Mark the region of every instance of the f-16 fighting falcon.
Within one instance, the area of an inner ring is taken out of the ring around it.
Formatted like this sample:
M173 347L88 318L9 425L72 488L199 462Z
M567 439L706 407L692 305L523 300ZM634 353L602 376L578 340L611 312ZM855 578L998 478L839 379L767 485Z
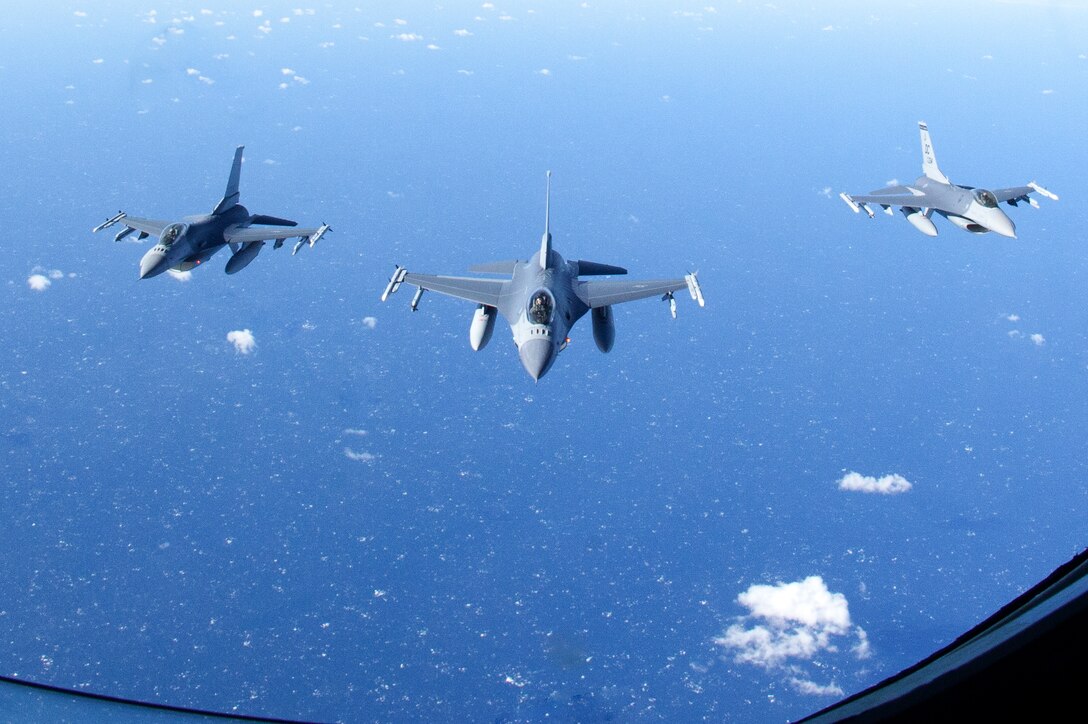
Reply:
M418 288L410 304L415 312L425 289L473 302L477 305L469 332L469 341L473 350L482 350L491 338L497 312L509 322L523 367L535 381L546 373L569 342L568 332L581 316L591 311L594 341L603 353L613 348L615 333L612 305L658 295L669 302L672 315L676 316L676 303L672 292L686 288L701 307L705 303L695 273L676 279L644 281L580 280L580 276L620 275L628 273L625 268L588 261L566 261L553 248L549 226L550 170L547 174L545 226L540 248L528 261L514 260L480 264L469 268L472 272L508 276L504 279L415 274L397 266L381 298L383 302L405 282Z
M296 227L298 222L265 215L252 215L239 203L239 182L244 146L239 146L236 150L226 190L223 197L209 214L185 217L181 222L170 222L136 217L120 212L92 230L92 234L121 222L125 228L114 236L117 242L137 230L139 241L153 234L159 242L144 255L140 263L139 279L154 277L168 270L181 272L190 270L206 261L226 245L233 252L225 267L226 274L234 274L248 265L258 254L267 241L274 241L274 248L280 248L286 239L298 237L292 253L296 253L307 243L311 248L330 229L326 223L316 228L273 229L253 227L254 224L282 227Z
M871 219L875 215L869 204L879 204L887 215L892 215L891 206L897 206L910 223L927 236L936 236L938 232L932 220L934 212L944 217L957 226L971 233L980 234L991 231L1010 238L1016 238L1015 227L1012 221L998 206L1002 201L1014 207L1023 201L1038 209L1038 202L1028 195L1034 192L1056 201L1059 197L1033 182L1023 186L990 190L954 184L939 169L926 123L919 121L923 162L923 174L911 185L895 185L874 191L867 195L851 195L840 193L842 200L856 213L864 210Z

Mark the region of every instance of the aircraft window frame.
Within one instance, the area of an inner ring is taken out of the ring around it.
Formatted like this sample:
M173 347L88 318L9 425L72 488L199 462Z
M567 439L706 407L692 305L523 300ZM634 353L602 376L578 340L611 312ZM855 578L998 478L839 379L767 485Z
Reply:
M555 306L555 300L551 294L547 289L541 288L534 292L530 297L526 310L527 317L531 323L536 324L545 325L550 323L554 316Z

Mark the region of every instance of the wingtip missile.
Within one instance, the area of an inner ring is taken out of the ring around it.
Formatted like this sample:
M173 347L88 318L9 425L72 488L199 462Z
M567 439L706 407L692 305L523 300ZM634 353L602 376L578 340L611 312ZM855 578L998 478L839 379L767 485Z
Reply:
M381 301L385 302L391 294L395 293L403 282L407 273L407 270L397 265L391 278L381 297Z
M697 272L693 272L685 275L685 278L691 298L697 302L700 307L705 307L705 301L701 291L701 288L697 278Z
M308 238L308 243L311 248L328 232L332 231L330 226L326 223L322 223L316 232Z
M119 242L127 236L135 231L135 229L131 227L126 227L121 231L116 234L114 238L115 242Z
M1059 200L1059 196L1042 187L1033 181L1027 185L1032 189L1041 195L1055 201Z
M107 219L106 221L92 229L92 233L96 233L112 226L127 216L123 211L119 211L116 215Z
M858 203L849 195L842 191L839 196L855 213L859 213L863 209L870 218L874 218L875 214L871 208L865 203Z

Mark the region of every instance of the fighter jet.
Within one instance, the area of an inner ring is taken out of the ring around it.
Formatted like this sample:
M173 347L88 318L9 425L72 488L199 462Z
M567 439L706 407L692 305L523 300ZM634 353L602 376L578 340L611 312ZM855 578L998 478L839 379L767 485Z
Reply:
M170 222L136 217L120 212L93 229L94 233L121 223L125 228L114 237L117 242L137 230L139 241L153 234L159 242L144 255L140 263L139 278L143 279L156 276L168 270L187 271L205 262L226 245L233 252L225 267L226 274L234 274L248 265L258 254L267 241L273 241L277 250L288 238L299 237L291 254L296 254L306 243L312 248L330 229L326 223L316 228L292 229L273 229L253 227L254 224L283 227L296 227L298 222L265 215L252 215L239 203L239 182L244 146L239 146L236 150L225 193L210 214L185 217L181 222Z
M677 316L673 292L686 288L701 307L705 304L695 272L676 279L641 281L604 280L581 281L580 276L623 275L627 270L617 266L588 261L567 261L553 249L549 225L551 171L547 175L544 231L539 250L527 261L516 260L487 263L470 267L471 272L507 276L503 279L415 274L397 266L381 298L383 302L405 282L418 288L411 302L411 310L417 310L423 291L428 290L473 302L477 305L469 331L469 342L473 350L482 350L492 337L497 312L502 315L510 326L524 368L536 382L546 373L569 342L568 333L577 320L592 311L593 334L597 347L606 354L612 349L615 337L613 305L658 295L669 303L672 316Z
M887 215L892 215L891 206L897 206L910 223L922 233L932 237L938 233L932 219L934 213L941 215L960 228L972 233L981 234L991 231L1010 238L1016 238L1015 227L1012 221L998 206L1002 201L1013 207L1023 201L1038 209L1038 202L1028 195L1034 192L1056 201L1059 197L1032 181L1025 186L989 190L954 184L939 170L926 122L919 122L923 161L922 165L923 173L912 185L895 185L873 191L868 195L850 195L840 192L840 198L856 213L864 210L871 219L875 215L869 204L879 204Z

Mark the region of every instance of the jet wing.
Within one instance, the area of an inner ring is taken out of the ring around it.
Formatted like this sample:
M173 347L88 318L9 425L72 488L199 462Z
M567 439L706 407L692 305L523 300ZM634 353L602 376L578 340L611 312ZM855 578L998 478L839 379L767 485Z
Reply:
M508 282L503 280L405 273L401 281L408 283L423 289L498 308L504 285Z
M591 308L595 308L632 301L649 297L664 295L670 292L688 288L688 283L685 278L677 279L636 281L622 280L590 280L578 282L575 290L580 299Z
M866 195L849 195L850 200L857 204L866 204L871 203L886 206L903 206L917 208L926 208L931 205L927 202L927 194L919 189L902 185L896 185L873 191Z
M116 235L115 240L119 241L133 231L141 231L140 238L149 235L159 237L164 229L174 222L163 221L131 216L121 212L92 229L92 233L100 231L119 223L126 228Z
M1034 192L1053 200L1058 200L1058 196L1035 183L1034 181L1025 186L998 189L994 189L992 192L998 202L1006 202L1015 207L1019 202L1026 202L1033 206L1037 206L1036 202L1028 196Z
M321 230L317 228L279 228L281 229L245 227L245 228L228 229L224 234L224 238L230 243L241 244L259 241L284 240L295 237L309 237Z
M127 227L156 237L160 236L163 230L167 226L172 222L156 220L130 216L126 216L119 222Z

